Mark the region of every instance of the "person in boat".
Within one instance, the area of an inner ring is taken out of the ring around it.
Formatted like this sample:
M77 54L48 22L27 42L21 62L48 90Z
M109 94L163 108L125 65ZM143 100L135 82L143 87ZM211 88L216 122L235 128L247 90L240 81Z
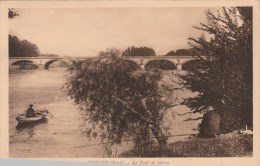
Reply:
M29 107L26 112L26 117L30 118L31 117L36 117L36 112L33 108L33 104L30 104Z

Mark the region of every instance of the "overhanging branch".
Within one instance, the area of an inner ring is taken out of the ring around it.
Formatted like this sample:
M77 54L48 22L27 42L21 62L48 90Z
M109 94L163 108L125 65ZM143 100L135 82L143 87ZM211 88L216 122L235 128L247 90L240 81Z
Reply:
M135 114L139 116L140 120L141 120L146 123L148 124L152 124L153 123L149 120L145 118L143 118L143 115L138 112L129 105L128 103L121 99L115 96L112 96L112 98L116 101L120 103L130 111Z

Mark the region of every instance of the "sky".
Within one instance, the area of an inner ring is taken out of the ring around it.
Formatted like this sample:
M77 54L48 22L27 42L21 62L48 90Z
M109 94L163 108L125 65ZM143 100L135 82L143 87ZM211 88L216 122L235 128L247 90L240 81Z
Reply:
M131 46L140 47L144 46L153 48L157 55L164 55L170 51L183 48L189 48L186 38L199 36L202 32L192 28L202 22L206 22L205 13L209 8L178 8L173 8L84 8L66 8L54 9L38 8L27 9L25 8L15 9L19 14L19 16L9 20L9 33L16 36L20 39L25 39L37 45L43 54L49 53L57 54L61 56L81 56L90 57L98 55L99 51L104 51L108 48L116 48L122 51Z

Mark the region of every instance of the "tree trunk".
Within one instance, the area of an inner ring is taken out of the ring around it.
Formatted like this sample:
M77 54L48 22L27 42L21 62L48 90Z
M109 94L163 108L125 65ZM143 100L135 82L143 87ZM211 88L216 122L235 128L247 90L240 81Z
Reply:
M166 145L167 143L167 138L164 134L162 130L162 129L159 124L154 124L151 128L152 131L157 140L159 147L162 147Z

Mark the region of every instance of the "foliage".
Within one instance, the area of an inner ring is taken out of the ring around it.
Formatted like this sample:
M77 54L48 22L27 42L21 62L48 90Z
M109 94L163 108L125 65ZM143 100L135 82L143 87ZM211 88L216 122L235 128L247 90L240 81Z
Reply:
M197 50L193 48L188 48L190 49L179 49L175 51L171 51L166 54L165 56L197 56L201 54L197 51Z
M246 125L252 126L252 117L253 113L252 104L252 8L248 7L243 7L241 8L223 8L222 13L218 13L216 17L210 10L206 14L208 23L206 24L201 23L201 27L195 27L196 29L201 30L209 35L207 37L203 35L197 39L193 38L190 38L190 42L191 46L201 52L202 55L206 55L206 59L200 56L196 57L204 63L204 70L194 70L188 75L183 78L185 86L192 91L197 91L201 93L198 96L184 100L183 104L187 105L191 109L196 112L206 112L211 106L221 114L221 126L222 132L226 132L241 128Z
M30 57L39 56L40 51L37 45L32 43L27 40L21 40L16 36L9 35L9 57ZM18 12L11 8L12 9L8 9L8 17L9 19L13 19L15 17L19 16ZM32 67L35 68L35 67L36 66Z
M133 47L128 47L124 52L123 50L122 56L155 56L155 52L152 48L146 47L138 47L140 48L136 47L132 46Z
M21 40L17 37L15 36L9 35L9 57L32 57L39 56L39 49L37 45L30 42L26 40Z
M83 111L86 122L93 124L91 128L86 131L88 136L100 137L104 141L115 143L120 143L123 138L134 138L137 147L143 139L145 141L153 135L156 139L159 145L165 145L167 139L162 124L163 115L168 108L172 107L171 102L167 101L165 95L159 87L158 83L161 78L161 73L157 71L145 71L135 70L128 68L125 61L119 57L119 51L112 49L105 52L101 52L98 59L92 62L82 61L74 62L73 69L67 83L67 89L68 95L72 97L76 103L80 105ZM147 145L148 142L143 142L143 145Z
M19 16L19 14L13 9L8 9L8 18L12 19L17 16Z
M171 51L169 52L164 56L174 56L175 55L175 51Z
M129 151L124 152L118 157L235 157L252 156L253 152L253 139L252 135L242 135L234 134L229 136L221 136L216 138L206 139L201 139L197 138L186 141L176 142L169 145L164 149L156 147L150 148L152 149L143 153L136 149Z

